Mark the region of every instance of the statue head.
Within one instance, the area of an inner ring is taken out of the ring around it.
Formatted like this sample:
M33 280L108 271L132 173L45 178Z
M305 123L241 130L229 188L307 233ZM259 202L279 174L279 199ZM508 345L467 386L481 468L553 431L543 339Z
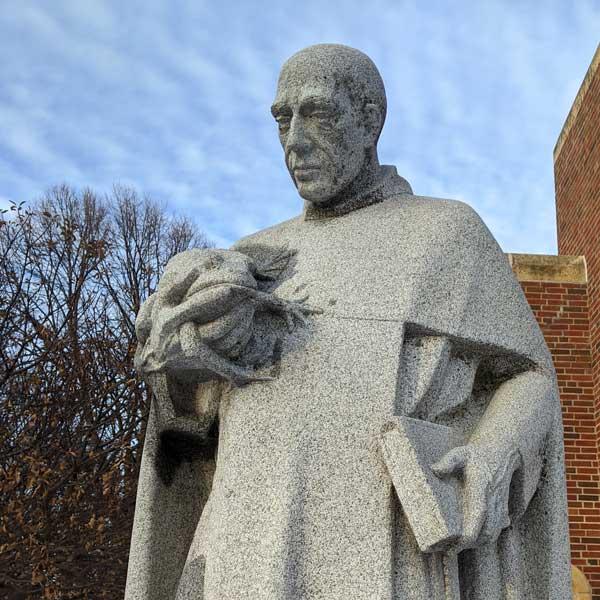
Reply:
M332 205L348 197L358 194L373 181L379 168L377 153L377 142L386 116L386 97L383 81L374 63L364 53L346 46L334 44L319 44L302 50L291 57L282 67L278 81L277 92L271 111L278 124L280 141L284 150L286 165L300 194L306 200L318 206Z

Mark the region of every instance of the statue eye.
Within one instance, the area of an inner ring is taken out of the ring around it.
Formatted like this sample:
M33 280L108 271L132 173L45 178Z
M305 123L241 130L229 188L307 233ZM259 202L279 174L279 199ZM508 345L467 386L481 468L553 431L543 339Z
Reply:
M309 115L311 119L315 120L319 126L324 127L330 127L334 120L334 115L329 111L324 110L320 110L314 112Z

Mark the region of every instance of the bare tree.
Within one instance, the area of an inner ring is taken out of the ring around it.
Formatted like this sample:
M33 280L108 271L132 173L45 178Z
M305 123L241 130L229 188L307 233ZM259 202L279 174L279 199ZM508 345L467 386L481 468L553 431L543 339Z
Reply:
M79 192L62 185L51 190L29 210L17 205L0 216L0 502L3 510L0 525L0 594L10 598L120 598L123 592L137 476L149 399L144 385L136 378L132 365L135 346L134 319L142 301L155 290L161 270L172 255L187 248L208 246L206 239L188 219L170 217L163 208L129 188L117 187L103 199L89 189Z

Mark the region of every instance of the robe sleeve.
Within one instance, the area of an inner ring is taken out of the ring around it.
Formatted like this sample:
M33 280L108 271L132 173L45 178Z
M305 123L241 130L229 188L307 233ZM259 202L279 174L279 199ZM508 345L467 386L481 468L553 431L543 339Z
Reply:
M125 595L125 600L162 600L175 597L179 580L197 524L211 488L215 460L198 458L174 464L161 448L158 431L155 401L153 401L146 433L139 479Z
M549 435L558 418L560 424L560 405L555 373L551 357L539 326L503 252L477 214L470 209L463 209L464 220L460 237L466 245L460 250L468 255L470 298L464 298L461 322L474 338L478 337L491 347L492 351L482 372L478 376L495 378L490 400L471 438L473 442L483 444L490 443L494 451L491 456L507 462L500 467L515 471L512 482L510 505L514 518L521 518L538 486ZM477 383L482 386L486 381Z
M435 235L436 244L427 244L430 255L423 258L424 270L419 277L422 283L407 325L410 335L446 338L451 342L450 362L457 366L450 390L456 389L456 381L468 384L457 389L472 389L459 399L448 393L445 401L451 413L444 413L444 401L437 405L436 421L461 428L465 440L488 445L490 460L506 460L508 475L511 479L509 505L511 524L497 542L459 554L461 571L468 574L470 600L513 596L529 600L541 598L561 600L569 595L569 550L562 422L557 384L552 360L541 331L506 257L483 222L471 208L461 203L440 201L431 212L434 225L426 228L425 235ZM440 341L429 344L440 347Z
M522 516L538 486L548 435L561 416L556 379L551 357L540 329L506 256L478 215L464 203L440 201L433 212L439 216L434 226L438 241L430 257L424 260L427 271L421 275L422 288L415 301L414 320L407 325L410 336L436 336L428 339L449 339L451 350L439 353L448 363L437 385L437 413L443 413L445 404L454 410L445 424L453 424L463 419L464 434L471 440L488 448L493 471L502 468L507 462L508 476L515 474L511 503L514 514ZM457 390L467 391L462 398L456 396Z

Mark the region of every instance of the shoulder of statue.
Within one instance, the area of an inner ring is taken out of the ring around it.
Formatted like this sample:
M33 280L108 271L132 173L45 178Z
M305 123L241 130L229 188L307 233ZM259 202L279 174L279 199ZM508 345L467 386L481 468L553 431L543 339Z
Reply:
M414 195L403 197L399 203L394 203L400 210L403 205L409 204L417 223L421 223L423 227L431 231L436 230L441 233L445 231L461 234L468 232L489 237L491 234L478 213L468 204L459 200Z
M278 241L278 239L285 237L295 230L302 222L302 217L298 216L263 229L243 237L234 243L231 249L236 250L246 246L259 244L264 241Z

